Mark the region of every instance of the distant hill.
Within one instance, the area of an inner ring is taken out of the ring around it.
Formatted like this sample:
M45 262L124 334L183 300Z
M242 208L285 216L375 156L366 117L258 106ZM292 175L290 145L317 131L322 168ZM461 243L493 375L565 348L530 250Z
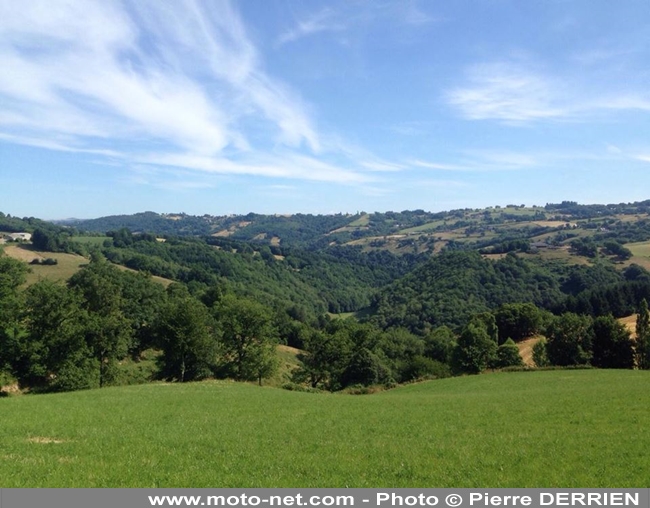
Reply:
M382 327L401 326L420 334L439 324L461 327L472 314L492 309L504 303L526 301L555 312L570 310L597 315L610 312L620 316L634 312L633 303L644 295L650 266L650 200L630 204L582 205L570 201L542 206L513 205L432 213L422 210L395 212L322 215L303 214L215 216L149 212L51 224L31 218L19 219L0 213L0 231L48 229L49 239L63 238L58 252L89 254L92 249L99 249L113 263L168 279L203 287L221 285L269 303L275 302L317 314L326 311L336 314L363 311L364 316Z
M104 233L126 227L132 231L174 236L212 236L276 246L290 246L313 249L321 249L333 245L355 245L367 250L388 250L396 254L436 253L446 248L457 249L483 249L483 254L500 254L514 250L539 252L544 250L549 257L562 257L574 241L592 240L601 244L608 239L624 244L650 241L650 200L631 204L582 205L572 202L530 207L512 205L491 207L483 209L466 209L432 213L421 210L395 212L324 215L297 214L291 215L268 215L254 214L227 216L144 213L112 216L89 220L60 221L56 224L73 227L81 231Z

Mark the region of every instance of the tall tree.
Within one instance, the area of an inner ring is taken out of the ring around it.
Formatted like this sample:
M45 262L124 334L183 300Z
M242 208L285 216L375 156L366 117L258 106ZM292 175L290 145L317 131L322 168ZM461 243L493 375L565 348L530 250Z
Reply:
M300 382L307 381L312 388L321 387L333 391L341 388L341 377L349 361L353 345L346 333L339 332L332 334L327 334L319 330L312 330L305 341L305 348L306 352L299 355L302 365L294 374L294 380Z
M43 280L31 286L26 293L26 333L17 339L14 351L14 372L21 385L39 389L62 391L96 387L99 383L97 361L93 359L92 351L85 340L85 329L87 322L87 314L83 311L79 294L59 284L47 280Z
M219 328L222 334L223 356L225 370L237 380L257 380L261 383L262 379L271 375L274 371L276 354L277 333L272 324L272 315L269 309L260 303L231 295L225 295L214 308Z
M546 349L548 360L552 365L565 366L586 364L591 360L592 338L592 321L590 317L569 313L565 313L552 320L547 328L546 333L547 340Z
M634 351L630 333L624 325L616 320L612 315L595 318L593 325L593 351L592 364L597 367L604 368L632 368L634 364Z
M505 304L495 311L495 316L496 322L499 332L499 341L501 345L509 338L517 342L534 335L539 332L542 320L542 315L538 308L532 303L518 303L514 304Z
M20 285L24 283L27 268L25 264L5 256L0 250L0 377L4 371L10 371L14 356L16 342L23 333L21 316L23 311L23 294L18 289Z
M98 363L100 387L113 383L116 378L117 363L126 357L132 343L133 334L130 321L126 318L122 310L123 304L122 292L119 283L119 270L102 259L95 258L88 266L73 276L69 282L69 286L80 293L83 298L83 306L88 313L88 317L86 329L86 340Z
M487 326L482 319L473 319L464 329L458 339L457 346L454 351L452 362L455 370L459 372L464 372L474 374L480 373L491 365L495 357L497 349L497 342L494 337L494 334L490 334L491 327Z
M158 343L163 352L160 361L160 373L163 378L182 382L202 379L211 375L216 362L217 352L217 339L215 333L215 324L207 308L199 301L188 295L174 297L162 308L156 328Z
M650 314L647 301L644 298L641 302L638 316L636 322L636 341L635 348L636 364L639 369L650 370Z

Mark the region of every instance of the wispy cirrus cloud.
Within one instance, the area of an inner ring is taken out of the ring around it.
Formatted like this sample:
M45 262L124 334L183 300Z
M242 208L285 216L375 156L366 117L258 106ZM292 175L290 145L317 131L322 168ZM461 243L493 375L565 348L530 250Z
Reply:
M467 119L476 120L494 119L514 123L566 117L570 115L570 110L559 95L557 91L559 87L553 80L543 75L512 64L500 63L479 64L469 69L466 83L447 92L445 96L448 103L455 108Z
M277 44L279 46L296 41L302 38L321 32L339 32L347 29L346 23L341 19L337 15L331 8L325 8L311 14L303 19L297 21L296 25L283 33L278 37Z
M327 7L305 14L297 19L294 24L279 35L276 42L277 48L304 38L323 33L341 33L372 25L380 25L385 22L395 25L415 27L427 25L438 20L423 10L417 0L391 0L385 1L378 0L371 2L348 2L338 5L337 9Z
M118 2L87 2L76 0L54 4L45 0L36 0L20 6L9 0L0 1L0 67L8 71L0 74L0 140L61 151L83 152L121 159L125 165L160 164L207 172L354 183L367 181L362 165L340 153L337 159L347 159L343 164L326 163L315 158L323 151L322 137L313 121L310 106L289 86L265 72L259 53L248 36L241 18L231 2L203 3L192 0L179 0L172 3L149 0Z
M458 162L452 163L433 161L427 161L418 159L410 160L409 164L414 167L441 171L456 172L506 171L518 170L533 167L540 164L540 156L528 153L522 153L504 150L476 150L462 154L457 157Z
M613 91L599 88L587 79L580 79L573 76L562 76L534 69L533 65L517 62L490 62L471 66L467 69L464 83L446 91L443 99L467 120L493 120L515 125L521 125L542 121L583 121L607 111L650 111L650 95L644 90L635 90L618 84Z
M346 169L339 166L325 162L316 158L290 152L275 155L265 154L258 155L252 154L239 160L235 161L222 157L213 157L191 154L163 154L155 153L139 156L137 162L143 164L166 167L187 168L215 175L250 175L274 178L306 180L350 184L361 184L374 180L369 177L352 169Z

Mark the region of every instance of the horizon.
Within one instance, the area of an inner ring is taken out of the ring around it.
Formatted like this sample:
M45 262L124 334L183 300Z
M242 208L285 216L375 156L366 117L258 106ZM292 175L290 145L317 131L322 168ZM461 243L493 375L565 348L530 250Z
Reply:
M397 210L379 210L335 211L323 213L297 212L290 212L282 213L278 212L266 213L260 213L252 211L237 213L214 214L210 213L189 213L182 211L164 211L142 210L131 213L115 213L108 215L89 217L75 217L51 218L37 216L33 215L21 216L2 210L0 212L12 217L23 219L28 218L34 218L54 223L72 221L87 221L110 217L139 215L150 213L162 216L173 216L182 215L198 217L208 216L213 217L242 217L251 214L280 217L290 217L296 215L333 216L338 215L349 216L412 212L421 211L428 214L449 213L461 210L472 210L476 211L494 209L506 209L510 207L521 207L529 209L545 209L546 206L563 204L559 203L531 204L518 204L514 203L489 205L484 207L470 207L442 210L432 210L417 208ZM603 206L634 205L650 200L649 198L636 201L630 201L603 203L583 203L573 200L562 201L574 203L578 206Z
M131 214L146 210L184 210L188 215L315 214L353 213L360 210L427 210L433 212L521 203L625 203L645 200L650 183L650 146L643 133L650 130L648 18L646 1L634 0L618 6L604 0L550 1L537 6L510 0L480 5L464 0L440 6L418 0L344 1L256 0L244 3L185 0L166 5L152 1L112 0L95 5L78 0L62 3L35 0L26 5L0 0L0 63L8 72L0 74L0 178L3 190L1 210L14 216L34 216L49 220Z

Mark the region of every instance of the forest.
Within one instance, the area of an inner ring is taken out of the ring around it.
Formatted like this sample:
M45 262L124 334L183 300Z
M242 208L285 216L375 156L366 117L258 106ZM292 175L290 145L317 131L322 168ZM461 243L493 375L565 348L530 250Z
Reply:
M289 390L337 390L375 386L390 387L410 381L525 367L516 343L537 336L532 357L537 368L650 368L650 326L646 302L650 300L650 274L626 243L648 241L648 204L582 206L569 202L528 210L513 207L431 214L422 211L348 216L246 216L222 218L218 228L240 225L227 235L209 233L208 217L181 216L175 221L153 213L97 219L96 226L120 226L100 232L96 230L0 214L0 232L31 232L31 244L19 246L26 252L71 253L86 258L80 269L64 282L45 279L26 284L30 264L0 252L0 385L14 384L30 392L65 391L160 380L183 382L216 377L264 383L279 370L278 345L295 348L297 363L281 383ZM364 238L373 230L375 243L396 229L415 228L413 242L439 248L382 248L354 240L342 242L344 236ZM495 225L508 226L475 242L470 236ZM634 336L617 318L637 314ZM460 229L469 241L455 240L437 235ZM635 214L635 220L623 219L620 214ZM543 235L543 245L530 234Z

